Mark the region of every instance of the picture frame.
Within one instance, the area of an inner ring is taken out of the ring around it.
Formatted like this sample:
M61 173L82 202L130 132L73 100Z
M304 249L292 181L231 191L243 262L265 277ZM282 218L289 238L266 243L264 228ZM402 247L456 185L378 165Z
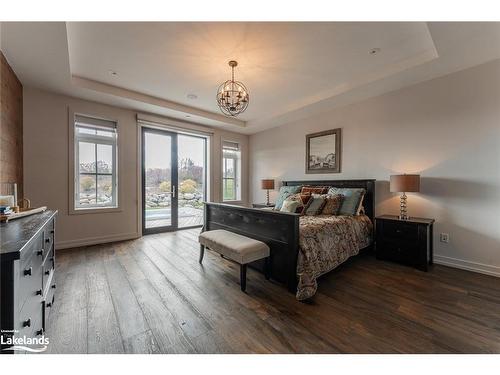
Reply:
M306 135L306 174L314 174L337 173L341 173L342 149L341 150L342 143L342 129L340 128L333 129Z

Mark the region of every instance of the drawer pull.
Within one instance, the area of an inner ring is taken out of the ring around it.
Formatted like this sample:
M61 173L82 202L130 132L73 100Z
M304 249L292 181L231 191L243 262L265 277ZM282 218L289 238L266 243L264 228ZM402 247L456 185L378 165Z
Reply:
M51 288L56 289L56 284L53 284L51 287Z
M42 295L42 289L40 289L36 291L36 295Z
M46 308L50 308L51 307L53 302L49 302L46 304Z
M43 335L44 332L43 328L41 329L36 331L36 335L38 336Z
M52 230L51 229L50 234L54 234L55 232L56 231Z
M23 322L23 327L31 327L31 318L29 318Z
M46 270L48 271L45 271L45 275L50 275L50 270Z
M42 249L38 251L37 252L38 257L39 256L43 256L43 254L44 250Z
M29 268L24 270L24 276L31 276L32 274L32 267Z
M50 242L50 238L48 238L44 240L46 241L44 242L49 243Z

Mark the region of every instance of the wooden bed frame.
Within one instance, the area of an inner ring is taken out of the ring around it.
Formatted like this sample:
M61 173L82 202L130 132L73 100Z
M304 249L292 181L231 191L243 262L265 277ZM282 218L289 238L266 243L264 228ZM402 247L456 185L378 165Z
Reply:
M219 203L205 203L203 231L223 229L262 241L271 248L270 275L272 279L285 284L290 292L295 293L297 288L297 277L296 272L299 247L299 218L298 214L244 207ZM365 213L373 222L375 210L375 179L366 179L362 180L318 180L296 181L282 181L283 186L330 186L348 188L364 188L366 192L363 202ZM264 261L258 261L249 265L263 272L264 268Z

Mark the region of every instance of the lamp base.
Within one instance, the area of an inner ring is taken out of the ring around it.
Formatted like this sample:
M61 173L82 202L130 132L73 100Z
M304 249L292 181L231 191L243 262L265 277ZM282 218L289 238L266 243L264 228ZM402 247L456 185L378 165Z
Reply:
M407 197L404 191L400 198L400 212L399 219L402 220L409 220L409 216L407 214Z
M269 206L270 206L270 196L269 191L267 188L266 199L266 205Z

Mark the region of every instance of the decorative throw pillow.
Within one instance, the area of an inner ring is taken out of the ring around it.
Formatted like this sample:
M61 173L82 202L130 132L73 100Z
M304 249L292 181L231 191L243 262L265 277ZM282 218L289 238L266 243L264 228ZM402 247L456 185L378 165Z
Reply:
M328 192L329 196L330 195L342 194L344 198L341 205L339 210L338 215L352 215L350 216L358 215L363 199L365 193L365 189L361 188L343 188L331 187Z
M326 186L303 186L301 190L301 194L309 195L314 194L326 194L328 190L328 187Z
M308 204L311 198L311 195L304 195L300 193L298 193L290 196L286 199L294 200L298 202L300 202L299 203L295 212L300 214L304 214L304 209Z
M297 209L301 203L300 201L287 198L283 203L281 208L280 211L282 212L286 212L295 213Z
M304 214L308 216L313 216L321 214L323 208L326 203L326 198L322 195L317 194L313 194L307 206L304 210Z
M358 210L356 215L360 215L365 214L365 212L363 204L365 196L365 195L364 193L361 199L361 201L359 205Z
M323 208L322 213L324 215L338 215L344 196L340 194L336 194L334 195L326 195L325 198L326 202Z
M285 199L289 197L290 195L298 193L301 189L301 186L281 186L278 195L275 205L275 210L280 210Z
M298 193L290 196L289 198L293 198L293 199L301 201L301 202L304 206L308 203L311 198L311 195L309 194L304 194Z

